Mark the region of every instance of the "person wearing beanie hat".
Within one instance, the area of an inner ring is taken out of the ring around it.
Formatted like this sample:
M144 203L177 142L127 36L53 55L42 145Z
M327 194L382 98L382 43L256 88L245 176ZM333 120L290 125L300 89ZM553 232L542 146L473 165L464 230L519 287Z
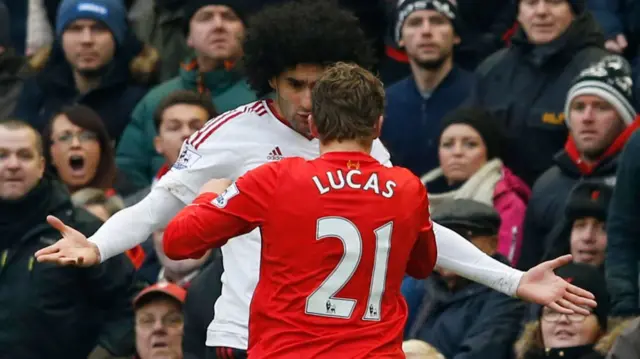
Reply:
M448 0L404 0L397 2L395 36L399 46L403 47L408 57L411 69L411 75L388 87L386 93L385 125L382 130L381 139L388 147L395 165L406 167L418 176L437 167L437 140L439 133L440 122L444 115L459 107L471 94L476 83L476 76L454 64L454 46L460 43L460 39L455 30L457 11L455 4Z
M133 303L135 314L135 331L137 359L169 358L176 359L183 357L182 344L184 329L184 317L182 309L187 295L186 290L175 284L166 282L160 282L144 289L134 298Z
M609 206L613 191L612 187L602 182L590 181L585 181L578 184L571 193L565 209L566 220L571 224L569 251L573 256L574 262L588 264L600 268L604 265L607 243L606 224Z
M147 94L138 104L132 115L131 130L125 133L117 151L118 166L128 178L140 188L148 187L155 176L167 162L156 151L154 145L155 130L154 112L164 97L178 90L194 91L208 95L219 112L223 113L257 100L258 96L248 83L243 68L243 43L247 29L243 19L250 13L252 0L215 1L197 0L189 0L183 3L183 24L188 24L186 46L192 50L186 57L181 58L177 76L159 85ZM170 27L168 36L176 36L176 24ZM178 56L166 51L163 56ZM170 26L160 21L159 26ZM162 61L174 61L166 58Z
M637 114L634 104L634 100L632 73L631 67L625 59L618 55L611 55L604 58L597 63L585 69L577 76L567 94L564 111L568 127L571 127L571 107L576 98L587 95L597 96L613 107L624 124L628 127L634 121Z
M524 242L525 263L530 267L538 262L544 254L553 249L541 243L540 238L548 238L557 243L563 242L558 231L563 228L564 209L571 190L582 180L604 181L613 186L615 182L619 156L627 141L640 125L634 104L634 86L629 65L623 57L616 55L608 55L579 73L568 90L564 108L566 126L569 130L569 136L565 140L564 149L555 155L555 165L542 174L534 186L525 225L526 230Z
M71 24L80 19L89 19L98 21L106 26L113 36L116 44L123 44L128 30L127 17L127 12L121 0L65 0L59 5L55 27L56 37L61 38Z
M604 356L595 351L594 347L598 340L608 331L610 301L604 274L597 269L585 264L572 263L557 269L556 274L567 281L594 294L598 305L589 316L577 315L563 315L547 307L542 308L539 315L540 335L545 352L544 358L561 358L572 359L603 358ZM534 358L533 355L525 358Z
M454 111L445 117L442 122L442 131L438 141L439 146L438 153L440 163L439 167L423 175L421 179L430 191L429 198L432 210L437 213L441 202L445 199L470 199L495 208L502 219L498 239L498 251L513 263L517 263L520 253L526 207L530 194L530 188L501 162L502 130L497 120L487 110L477 107L465 107Z

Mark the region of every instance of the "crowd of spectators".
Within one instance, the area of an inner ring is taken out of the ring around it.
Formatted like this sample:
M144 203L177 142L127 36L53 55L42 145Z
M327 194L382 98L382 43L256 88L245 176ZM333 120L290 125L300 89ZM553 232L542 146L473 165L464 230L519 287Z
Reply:
M563 254L573 254L574 263L559 269L557 275L593 293L599 303L590 316L566 315L531 305L438 268L426 281L407 277L402 287L409 309L403 348L408 358L471 359L593 358L640 359L640 226L640 134L635 132L640 125L640 0L314 0L332 1L357 16L378 61L374 69L386 86L386 111L381 136L394 165L406 167L422 180L428 190L433 220L458 232L485 253L522 271ZM36 262L32 254L60 237L46 222L50 213L89 236L114 213L141 200L177 160L183 141L219 114L270 95L255 91L243 75L243 41L252 16L264 7L291 0L0 0L0 324L0 359L205 358L205 331L214 314L214 303L221 292L222 254L212 250L199 260L171 261L162 250L162 229L156 232L143 244L93 268L60 267Z

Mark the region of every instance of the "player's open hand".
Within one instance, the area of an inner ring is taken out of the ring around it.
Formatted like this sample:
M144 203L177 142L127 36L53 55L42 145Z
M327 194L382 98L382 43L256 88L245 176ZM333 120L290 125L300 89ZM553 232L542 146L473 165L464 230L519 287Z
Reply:
M213 179L205 183L200 190L200 194L207 193L213 193L220 194L224 192L224 191L234 182L228 179Z
M584 307L595 307L597 304L594 299L595 298L593 294L569 283L554 273L554 270L569 263L573 260L571 255L566 255L540 264L532 268L523 275L517 290L516 295L522 299L546 306L560 313L570 314L577 313L588 315L592 312Z
M72 228L66 225L59 219L53 216L48 216L47 220L49 224L60 232L63 238L58 241L54 244L35 252L35 256L38 262L49 262L64 266L72 265L86 267L98 264L100 259L98 248L86 238L83 234Z

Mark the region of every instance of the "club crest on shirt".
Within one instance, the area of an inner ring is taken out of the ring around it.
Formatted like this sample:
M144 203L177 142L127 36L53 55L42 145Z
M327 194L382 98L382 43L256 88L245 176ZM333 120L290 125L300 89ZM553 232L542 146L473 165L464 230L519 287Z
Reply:
M173 166L173 169L180 170L191 167L194 163L198 161L201 157L189 143L183 149Z

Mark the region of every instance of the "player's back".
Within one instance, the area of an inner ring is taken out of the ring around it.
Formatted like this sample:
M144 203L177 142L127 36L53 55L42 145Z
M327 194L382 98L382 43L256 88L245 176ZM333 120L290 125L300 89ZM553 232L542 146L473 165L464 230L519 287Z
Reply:
M367 154L353 152L332 152L312 161L285 159L279 163L277 189L262 227L262 251L260 277L251 305L249 356L259 358L332 358L337 356L352 358L404 358L401 348L402 333L406 318L407 308L400 289L409 258L419 233L427 218L426 200L420 200L427 193L418 179L405 169L384 167Z

